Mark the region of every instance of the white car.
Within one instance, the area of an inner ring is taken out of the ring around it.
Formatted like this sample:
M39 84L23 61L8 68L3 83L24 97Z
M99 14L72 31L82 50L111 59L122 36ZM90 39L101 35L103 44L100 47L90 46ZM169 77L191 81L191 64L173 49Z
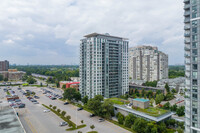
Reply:
M48 109L43 111L45 112L44 113L50 112L50 110Z
M66 122L60 122L60 126L64 126L69 124Z

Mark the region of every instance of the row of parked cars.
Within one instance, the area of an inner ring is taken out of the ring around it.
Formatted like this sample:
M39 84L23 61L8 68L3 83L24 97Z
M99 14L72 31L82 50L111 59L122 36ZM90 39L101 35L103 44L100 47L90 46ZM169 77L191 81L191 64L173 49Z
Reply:
M31 102L35 104L39 104L39 102L35 99L32 97L28 96L27 99L31 101ZM34 97L35 97L35 96L34 95Z
M58 99L62 99L63 97L62 96L52 92L46 89L41 88L43 92L43 94L44 94L52 100L56 100L58 97Z
M14 92L11 88L6 89L8 88L4 88L4 92L6 93L9 92L9 95L6 95L7 100L10 106L14 108L25 108L25 104L23 103L22 102L19 98L17 94L15 94L15 90Z

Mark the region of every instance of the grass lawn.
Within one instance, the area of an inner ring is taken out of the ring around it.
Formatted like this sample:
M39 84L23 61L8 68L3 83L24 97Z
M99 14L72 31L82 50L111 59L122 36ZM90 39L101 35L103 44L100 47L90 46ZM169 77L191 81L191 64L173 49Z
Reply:
M159 108L151 107L144 109L133 107L134 110L138 111L143 112L151 116L158 117L170 111Z
M96 131L89 131L91 132L86 132L89 133L99 133Z
M113 102L115 104L122 105L130 103L128 100L126 100L118 98L110 98L109 100Z

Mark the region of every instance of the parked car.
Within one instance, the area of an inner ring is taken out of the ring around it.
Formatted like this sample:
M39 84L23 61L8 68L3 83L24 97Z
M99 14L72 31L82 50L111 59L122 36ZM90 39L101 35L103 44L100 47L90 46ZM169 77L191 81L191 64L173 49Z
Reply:
M19 99L15 99L15 102L21 102L21 100Z
M60 122L60 126L64 126L69 124L66 122Z
M18 105L18 108L25 108L25 104L21 103L22 104Z
M83 108L81 107L76 110L78 111L83 110Z
M36 101L32 102L35 104L39 104L40 103Z
M49 111L51 110L47 109L43 111L44 113L51 112Z
M96 115L94 114L90 114L90 117L94 117Z
M51 100L56 100L56 98L55 97L51 97Z
M105 121L102 117L101 119L100 117L99 122L101 122Z
M69 103L69 102L65 102L64 105L70 104Z
M36 96L35 94L34 98L39 99L39 96Z

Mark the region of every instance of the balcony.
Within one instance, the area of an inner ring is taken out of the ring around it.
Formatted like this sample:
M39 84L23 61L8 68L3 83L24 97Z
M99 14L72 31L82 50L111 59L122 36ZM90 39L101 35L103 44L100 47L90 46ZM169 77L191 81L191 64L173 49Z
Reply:
M186 40L184 41L186 44L190 44L190 40Z
M185 33L184 36L186 37L190 37L190 33Z
M191 0L184 0L184 3L187 3Z
M184 30L190 30L190 26L184 26Z
M184 21L184 23L189 23L190 21L190 19L189 18L185 18Z
M186 10L190 8L190 4L185 4L184 7L185 11Z
M186 44L184 48L185 50L186 51L190 51L190 45L188 45ZM191 53L189 52L187 52L188 53L184 53L186 54L190 56L189 54Z
M184 16L189 16L190 14L189 10L188 12L187 10L184 14Z

